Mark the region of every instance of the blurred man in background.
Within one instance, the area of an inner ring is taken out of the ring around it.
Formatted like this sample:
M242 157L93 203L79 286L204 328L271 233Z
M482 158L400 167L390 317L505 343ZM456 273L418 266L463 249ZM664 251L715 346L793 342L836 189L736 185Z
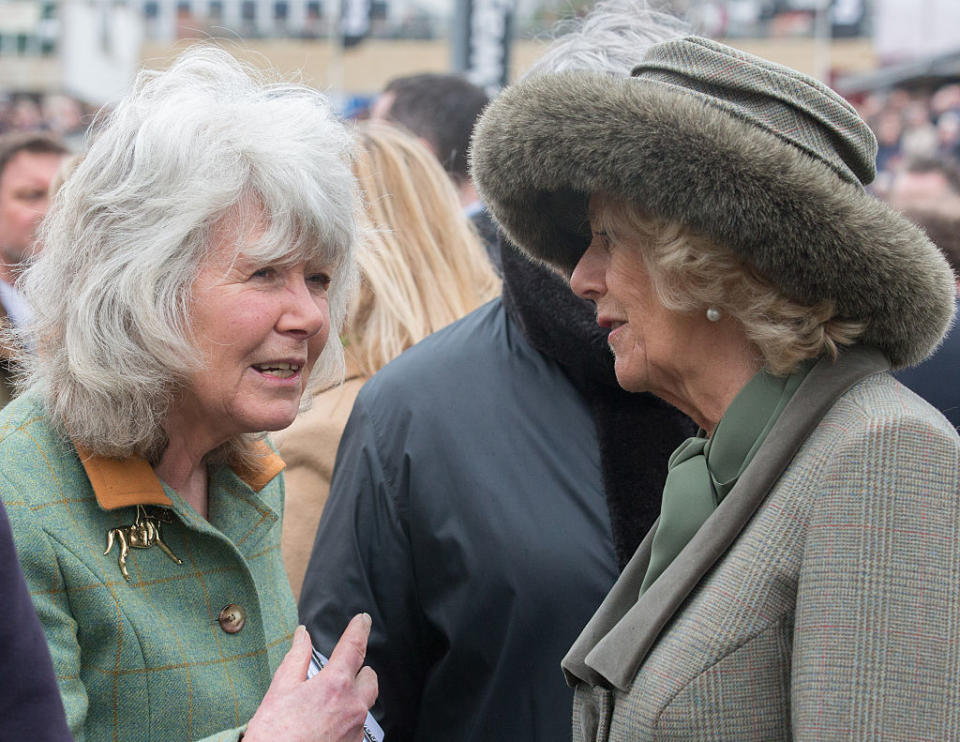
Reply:
M886 200L894 207L905 212L911 210L948 209L960 212L960 165L949 157L941 158L921 158L908 162L904 169L894 176Z
M454 74L426 73L392 79L371 107L371 120L384 121L402 126L421 140L439 160L456 187L464 213L473 223L485 244L492 262L500 274L500 260L496 227L479 198L468 172L468 148L474 125L489 99L483 89Z
M0 323L20 326L29 318L30 310L14 286L20 271L35 249L36 231L48 208L50 186L68 152L64 144L47 135L33 132L0 136ZM0 343L0 408L8 402L12 393L12 351L6 344Z

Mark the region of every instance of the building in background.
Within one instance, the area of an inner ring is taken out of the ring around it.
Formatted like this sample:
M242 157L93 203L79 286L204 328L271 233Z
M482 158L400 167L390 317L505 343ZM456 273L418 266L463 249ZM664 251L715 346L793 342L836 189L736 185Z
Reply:
M73 115L62 94L93 108L117 98L141 64L162 68L192 39L212 39L252 64L272 64L284 72L299 72L305 82L329 90L347 113L359 107L391 77L422 72L462 71L491 92L523 70L539 56L549 33L562 18L584 14L593 0L0 0L0 129L13 117L26 122L54 107ZM689 16L704 34L831 81L835 75L868 72L877 64L870 35L900 28L902 38L929 38L957 27L941 14L960 9L958 0L660 0L661 6ZM895 21L898 15L910 14L910 24ZM48 96L60 95L59 103L47 106ZM364 42L344 49L343 39Z

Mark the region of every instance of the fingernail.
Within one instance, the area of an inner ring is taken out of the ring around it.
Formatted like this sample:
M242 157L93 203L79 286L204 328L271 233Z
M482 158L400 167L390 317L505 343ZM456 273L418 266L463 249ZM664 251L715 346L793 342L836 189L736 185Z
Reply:
M308 638L308 634L306 628L302 625L298 625L295 631L294 638L294 643L301 643Z
M372 617L368 613L364 612L364 613L360 614L367 627L368 628L372 627Z

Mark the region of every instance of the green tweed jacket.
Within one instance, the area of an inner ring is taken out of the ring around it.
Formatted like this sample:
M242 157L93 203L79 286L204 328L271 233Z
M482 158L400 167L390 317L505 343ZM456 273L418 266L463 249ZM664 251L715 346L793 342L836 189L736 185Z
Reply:
M638 601L638 594L650 555L650 534L562 663L568 680L575 688L573 739L624 742L699 740L742 742L850 740L960 740L960 438L941 414L883 371L888 365L879 352L857 347L842 354L836 365L822 360L807 376L740 480L678 556Z
M266 445L260 469L238 473L224 466L210 473L208 522L173 491L161 484L144 460L110 460L83 455L52 432L38 398L28 393L0 411L0 495L8 511L21 563L49 644L71 730L78 742L123 741L236 740L258 706L292 638L297 621L296 608L283 567L280 546L283 495L282 462ZM126 581L120 570L118 533L110 553L105 555L110 530L132 525L140 505L160 529L161 539L182 563L178 564L157 545L129 549Z

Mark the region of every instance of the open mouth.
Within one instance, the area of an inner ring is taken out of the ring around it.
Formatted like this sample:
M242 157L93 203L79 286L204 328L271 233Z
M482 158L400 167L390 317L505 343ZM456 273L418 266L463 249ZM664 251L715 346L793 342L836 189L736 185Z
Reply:
M300 364L295 364L279 362L278 363L260 364L253 365L254 369L263 374L282 379L290 378L298 373L302 367Z

